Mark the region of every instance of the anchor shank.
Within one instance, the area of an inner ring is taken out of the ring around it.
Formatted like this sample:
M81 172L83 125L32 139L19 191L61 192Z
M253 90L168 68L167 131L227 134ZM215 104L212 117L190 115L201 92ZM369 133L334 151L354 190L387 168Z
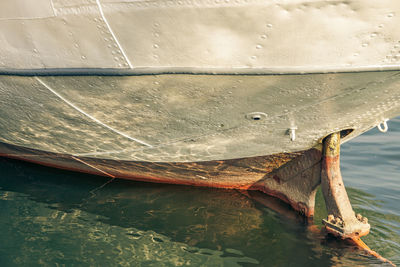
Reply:
M321 175L321 184L327 210L329 215L327 220L323 220L327 230L332 233L343 238L367 235L371 226L367 223L367 219L359 215L356 216L351 205L344 185L340 170L340 133L333 133L324 139L323 148L323 153Z

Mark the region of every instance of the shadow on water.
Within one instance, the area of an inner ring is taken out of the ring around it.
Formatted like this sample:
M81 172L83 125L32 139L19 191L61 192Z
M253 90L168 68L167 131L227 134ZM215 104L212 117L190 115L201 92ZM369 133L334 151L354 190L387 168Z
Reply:
M107 184L109 180L105 178L56 170L7 159L0 159L0 212L1 240L8 240L0 245L0 266L61 264L72 265L125 265L148 266L319 266L380 265L380 262L343 243L322 235L318 229L307 223L282 202L253 192L154 184L115 180ZM358 190L351 190L358 208L360 203L374 201L372 196ZM320 192L317 201L316 225L320 227L320 219L326 216ZM389 246L378 252L386 256L400 251ZM361 211L369 217L383 219L383 214ZM382 238L382 233L372 233L369 239ZM388 221L399 221L399 217L393 215ZM390 239L398 245L400 240ZM390 228L384 234L392 233Z

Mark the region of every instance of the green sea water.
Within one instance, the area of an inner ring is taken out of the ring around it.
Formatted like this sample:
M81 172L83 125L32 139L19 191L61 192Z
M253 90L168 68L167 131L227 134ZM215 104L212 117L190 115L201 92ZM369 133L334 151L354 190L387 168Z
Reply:
M232 190L227 190L170 185L162 185L115 180L111 182L105 178L56 170L18 161L0 158L0 266L382 266L381 262L348 244L327 236L319 231L321 219L326 216L322 195L318 191L316 216L313 223L307 222L280 201L254 193ZM373 249L396 264L400 265L400 118L389 121L389 132L384 134L374 129L342 146L342 173L354 209L368 218L372 228L370 234L362 239Z

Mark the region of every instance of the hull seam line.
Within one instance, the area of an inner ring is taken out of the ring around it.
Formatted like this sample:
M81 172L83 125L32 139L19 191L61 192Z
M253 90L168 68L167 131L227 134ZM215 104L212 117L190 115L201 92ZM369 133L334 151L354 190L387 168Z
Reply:
M99 0L96 0L97 5L99 9L100 13L101 16L108 28L108 29L110 32L115 41L129 66L130 69L134 68L122 47L115 35L113 31L104 14L101 4Z
M124 133L119 131L104 123L99 120L91 115L87 113L66 99L54 90L48 85L44 82L38 77L34 78L47 89L67 104L74 109L88 118L95 122L112 131L128 139L141 144L148 147L152 148L153 146L145 142L138 139L132 137Z

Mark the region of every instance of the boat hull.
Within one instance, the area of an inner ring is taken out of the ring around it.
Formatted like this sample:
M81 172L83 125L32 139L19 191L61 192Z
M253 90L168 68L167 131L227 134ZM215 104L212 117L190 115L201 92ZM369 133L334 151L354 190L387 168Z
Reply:
M314 211L315 190L320 183L321 161L321 150L317 148L293 153L281 153L272 155L228 160L181 163L125 161L84 157L78 157L70 155L48 152L0 143L0 156L21 160L56 168L108 177L112 179L117 178L140 181L210 187L249 190L258 190L281 199L289 204L296 210L307 216L312 216Z
M0 76L0 142L50 152L85 157L130 161L169 162L189 162L212 161L254 157L307 150L321 143L322 139L331 133L346 130L350 131L343 142L355 137L384 121L400 114L400 71L395 71L375 72L284 75L214 75L174 74L119 76Z
M253 190L258 190L282 199L307 216L313 216L316 187L321 183L321 145L325 137L334 132L342 132L342 142L353 138L384 121L400 113L400 71L376 71L376 72L274 75L214 74L154 74L122 76L110 75L70 75L34 76L2 75L0 81L0 155L58 168L117 178L154 182Z

